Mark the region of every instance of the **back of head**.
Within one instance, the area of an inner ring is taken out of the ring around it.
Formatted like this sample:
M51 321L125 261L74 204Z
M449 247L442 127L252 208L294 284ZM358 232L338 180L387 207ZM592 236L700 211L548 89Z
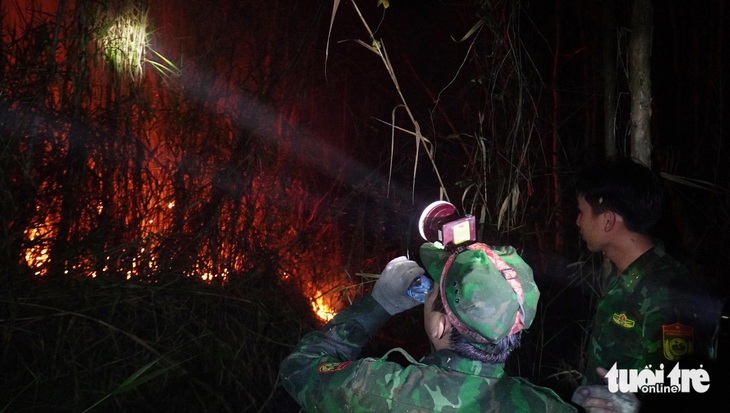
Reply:
M603 162L586 166L578 175L576 181L576 191L578 195L582 195L591 206L595 215L607 211L615 212L622 217L627 228L632 231L645 235L652 235L652 231L662 215L664 193L660 178L647 167L628 158L622 157L607 160Z
M519 346L521 331L530 327L535 315L540 293L533 277L533 271L517 253L513 247L505 246L490 247L481 243L470 244L459 252L448 250L438 243L424 243L420 249L420 255L427 273L440 285L438 299L434 301L434 310L446 314L453 328L451 336L452 350L468 358L488 363L503 363L511 351Z
M475 343L462 334L455 327L451 332L449 339L452 350L463 357L489 364L496 364L505 363L511 352L519 347L521 343L521 331L514 334L511 334L493 342L485 343ZM433 303L432 311L437 311L443 314L447 314L447 312L440 295L437 295Z

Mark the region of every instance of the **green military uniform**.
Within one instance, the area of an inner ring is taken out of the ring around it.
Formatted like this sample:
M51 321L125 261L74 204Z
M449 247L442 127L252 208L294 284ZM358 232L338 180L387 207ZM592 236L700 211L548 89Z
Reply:
M596 367L611 368L615 362L620 369L642 369L650 365L653 370L659 369L662 363L666 367L683 358L699 356L703 361L714 358L715 342L713 334L717 325L718 308L696 278L692 278L686 268L666 253L661 246L655 246L629 265L621 275L617 276L615 269L609 277L606 293L598 303L592 326L592 334L589 342L587 367L583 384L605 384L604 380L595 373Z
M449 350L438 351L405 367L384 357L357 359L361 349L390 316L371 296L367 296L339 314L320 330L307 334L281 365L282 384L307 412L526 412L575 412L574 408L564 402L551 390L534 385L523 379L505 375L503 365L490 365L464 358Z

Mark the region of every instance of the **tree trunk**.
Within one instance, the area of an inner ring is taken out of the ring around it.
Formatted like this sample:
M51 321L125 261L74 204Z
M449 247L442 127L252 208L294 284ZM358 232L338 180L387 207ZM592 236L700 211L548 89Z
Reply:
M614 15L615 4L615 0L606 0L604 11L604 34L603 57L604 99L604 142L605 156L610 157L615 156L617 152L616 133L617 81L617 73L616 69L617 51L616 31Z
M551 186L552 198L551 203L554 211L560 211L560 197L561 193L560 186L559 173L560 169L558 155L560 138L558 126L561 122L560 117L560 95L559 91L560 87L559 83L562 52L561 47L561 0L555 1L555 50L553 54L552 69L552 79L550 84L550 88L552 97L552 130L549 164L551 171ZM555 250L560 251L562 247L561 233L560 228L554 228L553 232L555 237L553 241ZM554 221L555 226L561 226L563 222L559 219Z
M631 37L629 47L629 67L631 102L631 156L636 160L648 166L651 164L651 135L650 130L651 108L651 89L650 66L653 24L651 0L634 0L632 9L631 26Z

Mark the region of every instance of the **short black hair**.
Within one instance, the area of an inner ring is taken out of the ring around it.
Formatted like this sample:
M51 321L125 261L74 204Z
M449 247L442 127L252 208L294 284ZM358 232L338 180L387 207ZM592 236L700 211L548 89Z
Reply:
M497 341L484 344L480 343L473 343L466 339L456 328L452 328L449 338L452 350L463 357L489 364L500 364L505 363L512 351L520 346L521 336L521 331L517 333L509 335ZM439 292L436 297L433 304L433 310L445 314L445 308Z
M576 177L576 193L583 196L592 209L595 215L607 211L615 212L623 218L627 228L634 232L649 236L653 236L654 228L661 217L664 201L664 190L659 176L642 164L626 157L615 157L602 162L586 166Z

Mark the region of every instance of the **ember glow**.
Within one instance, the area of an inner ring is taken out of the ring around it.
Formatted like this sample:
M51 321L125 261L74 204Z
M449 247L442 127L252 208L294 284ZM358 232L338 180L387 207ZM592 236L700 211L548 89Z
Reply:
M39 227L40 228L28 228L25 232L28 242L32 246L25 249L24 258L29 268L31 268L36 276L42 276L47 272L45 267L49 260L49 252L48 247L42 244L38 244L35 242L43 238L43 229Z
M101 276L121 273L128 280L143 278L148 278L152 274L160 271L156 255L149 252L147 248L142 247L137 250L137 256L128 256L129 250L121 249L119 256L127 256L124 260L107 255L103 258L100 270L94 270L98 265L91 257L87 260L73 264L66 262L64 274L81 274L94 278ZM47 274L50 261L50 250L47 242L57 231L55 222L49 221L43 225L26 229L26 248L23 255L26 265L33 270L36 276L42 277ZM314 314L323 321L329 321L335 316L340 297L336 290L341 286L339 282L331 283L323 292L313 280L302 283L302 289L306 296L311 297L311 307ZM182 276L189 277L195 277L207 282L216 282L220 284L225 284L232 273L230 269L225 267L216 272L210 270L215 266L210 262L206 262L203 256L188 271L184 271ZM284 282L290 282L295 278L288 271L280 278ZM174 208L174 203L167 203L167 210ZM154 219L148 219L147 224L153 224ZM101 213L103 208L99 207L97 212Z
M268 278L274 286L279 279L294 283L311 304L312 312L324 321L333 318L340 296L333 292L342 282L341 241L336 222L322 213L325 200L319 189L313 191L302 172L308 162L322 169L324 157L309 148L303 152L299 108L289 102L286 86L270 84L273 57L257 49L258 39L237 38L233 49L219 53L238 61L217 62L224 70L210 62L193 62L184 77L176 65L149 45L159 45L159 50L190 50L153 37L155 17L131 1L68 3L58 10L58 2L17 1L12 9L15 36L42 50L57 50L55 54L40 53L29 76L4 77L0 95L10 102L7 127L20 166L12 174L14 188L29 193L34 206L13 222L21 239L18 258L37 276L104 277L155 282L164 276L192 277L224 286L234 277ZM19 47L9 51L8 70L24 62L11 55L23 56L22 42L7 42ZM64 67L66 75L37 78L33 74ZM63 27L50 45L47 27ZM230 79L217 79L219 71L232 75ZM195 37L179 32L174 40ZM38 99L38 90L48 93L48 99ZM21 23L29 24L27 37L20 36L25 30ZM164 13L177 12L175 6Z

